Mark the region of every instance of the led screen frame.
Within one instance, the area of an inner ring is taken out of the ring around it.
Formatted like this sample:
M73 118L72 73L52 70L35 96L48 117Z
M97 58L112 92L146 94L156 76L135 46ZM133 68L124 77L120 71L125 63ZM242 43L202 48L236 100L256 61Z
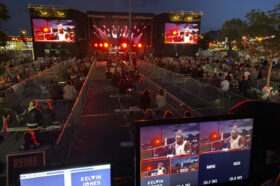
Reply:
M36 18L32 18L31 21L32 25L33 41L36 43L76 43L77 39L77 35L76 26L77 26L74 20L68 19L48 19Z
M175 124L182 124L201 123L217 121L225 121L229 120L246 119L250 118L253 119L253 125L255 129L257 127L255 126L254 125L254 117L249 115L243 115L241 116L226 116L204 117L191 118L183 119L162 120L154 121L139 121L135 122L136 127L135 144L135 153L136 151L135 158L135 185L137 186L141 186L141 177L140 179L141 170L140 172L141 167L140 160L141 162L140 149L140 129L144 127L163 126ZM226 182L214 184L209 184L212 185L227 185L246 184L250 183L252 179L254 159L254 134L252 130L250 153L249 171L248 178L246 179L239 180L235 180L230 182Z

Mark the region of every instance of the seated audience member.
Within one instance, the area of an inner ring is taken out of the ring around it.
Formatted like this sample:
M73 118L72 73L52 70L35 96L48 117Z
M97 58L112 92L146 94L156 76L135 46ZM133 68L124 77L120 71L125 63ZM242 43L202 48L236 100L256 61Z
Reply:
M147 89L143 91L140 97L139 102L139 108L143 110L141 111L145 111L147 108L151 108L151 102L150 91L151 90Z
M161 89L160 88L156 97L156 102L157 108L161 109L166 107L167 106L166 97L166 90Z
M184 118L188 118L192 117L190 110L185 110L184 113Z
M73 83L76 89L79 90L80 90L83 84L83 80L82 82L81 77L79 74L73 79Z
M145 117L144 119L147 120L153 120L154 119L154 115L155 115L152 109L151 108L147 108L144 113Z
M28 151L29 150L38 149L40 146L41 145L37 142L36 137L34 131L27 131L29 132L25 132L24 135L24 142L22 146L21 145L20 150Z
M66 82L68 83L63 87L63 94L64 92L63 97L63 99L68 100L74 100L77 96L77 91L75 87L75 86L72 85L71 81Z
M49 91L48 93L48 87L45 81L42 81L41 86L40 84L41 94L42 97L48 96Z
M119 92L121 94L126 94L127 90L127 84L125 80L126 79L121 79L118 84Z
M41 110L42 118L42 126L46 127L47 126L51 124L52 124L53 121L55 121L55 114L50 104L50 102L45 102L42 107L42 112Z
M163 119L171 119L175 116L174 115L171 111L166 110L164 113L163 117L165 118Z
M34 101L30 101L28 108L26 109L22 115L24 116L24 120L26 124L26 126L31 128L35 128L39 126L40 126L41 122L41 110L36 106L38 105L36 100L32 100Z
M59 100L63 99L63 92L62 88L57 84L59 83L56 83L52 81L51 80L51 84L48 88L48 92L50 96L51 99L54 100Z
M225 78L221 83L221 89L222 95L226 95L229 96L229 91L230 83L228 78L226 76Z

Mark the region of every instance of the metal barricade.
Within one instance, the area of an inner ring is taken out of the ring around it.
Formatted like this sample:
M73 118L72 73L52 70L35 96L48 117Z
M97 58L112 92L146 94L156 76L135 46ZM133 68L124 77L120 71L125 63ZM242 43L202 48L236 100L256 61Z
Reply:
M56 150L60 156L62 162L67 161L68 158L70 154L70 148L77 125L80 121L80 116L82 112L83 108L83 106L86 96L89 85L94 73L95 62L93 62L91 66L90 70L85 81L84 81L83 85L75 102L72 108L72 110L67 119L65 123L62 131L57 141Z
M139 71L146 75L146 76L154 81L163 87L167 87L170 92L171 93L180 99L185 102L195 110L205 115L225 114L229 108L241 101L242 101L248 98L230 92L226 97L221 93L220 89L206 82L201 82L201 79L196 79L180 74L170 71L164 68L161 68L153 64L145 62L141 62L139 65Z
M41 90L40 86L44 80L46 82L53 80L56 81L63 81L64 79L63 74L66 70L66 66L68 65L72 65L75 63L76 59L74 57L73 59L67 60L54 65L51 67L45 70L38 73L32 77L24 80L12 86L6 90L6 101L12 100L16 100L22 104L23 105L27 105L30 100L35 99L41 99Z

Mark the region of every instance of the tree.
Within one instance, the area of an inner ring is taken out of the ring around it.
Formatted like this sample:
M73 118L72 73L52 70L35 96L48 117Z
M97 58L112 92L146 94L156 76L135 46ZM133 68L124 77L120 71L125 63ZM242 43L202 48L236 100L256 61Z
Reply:
M226 21L225 22L222 26L222 27L218 35L219 40L221 41L224 40L227 36L229 44L230 51L231 49L231 42L234 41L235 41L237 45L241 45L240 44L242 41L242 36L247 34L247 28L248 26L245 21L243 21L240 19L234 19L236 18Z
M10 17L8 12L7 7L4 3L0 3L0 42L0 46L5 47L8 39L8 35L3 31L1 30L2 26L1 25L2 25L2 21L5 21L9 19Z

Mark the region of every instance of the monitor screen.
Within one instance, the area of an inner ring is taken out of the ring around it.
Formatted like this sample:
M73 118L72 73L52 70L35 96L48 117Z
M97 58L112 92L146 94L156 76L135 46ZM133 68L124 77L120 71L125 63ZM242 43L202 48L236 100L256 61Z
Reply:
M165 23L165 34L164 43L167 44L196 44L198 43L199 31L199 24L195 23Z
M251 147L253 124L253 118L221 120L185 123L176 123L160 125L151 125L141 126L138 130L139 141L137 153L137 167L139 175L138 184L142 186L173 186L182 185L186 186L205 185L248 179L250 167Z
M20 177L20 185L23 186L54 186L52 185L59 186L88 186L92 185L105 186L110 186L111 184L111 168L109 164L105 165L93 166L86 167L82 167L69 169L57 170L43 172L39 172L27 174L21 174Z
M40 19L32 19L33 25L34 41L37 42L63 42L74 43L76 39L75 26L73 20L60 20Z

